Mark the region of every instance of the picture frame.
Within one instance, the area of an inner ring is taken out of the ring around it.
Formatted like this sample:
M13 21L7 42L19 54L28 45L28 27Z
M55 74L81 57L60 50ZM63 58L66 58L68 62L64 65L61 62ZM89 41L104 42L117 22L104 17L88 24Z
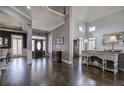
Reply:
M57 38L55 42L57 45L61 45L64 44L64 37L59 37L61 38Z

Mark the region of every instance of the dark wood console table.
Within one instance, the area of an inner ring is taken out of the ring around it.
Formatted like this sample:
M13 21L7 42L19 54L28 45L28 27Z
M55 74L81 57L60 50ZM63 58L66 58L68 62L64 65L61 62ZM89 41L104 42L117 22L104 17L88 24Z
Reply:
M62 51L52 51L52 58L54 62L56 62L61 63L62 61Z

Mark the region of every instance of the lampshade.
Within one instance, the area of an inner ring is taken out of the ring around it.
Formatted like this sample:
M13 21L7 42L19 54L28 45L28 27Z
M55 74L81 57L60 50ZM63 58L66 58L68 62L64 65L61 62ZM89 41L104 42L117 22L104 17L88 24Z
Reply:
M118 42L117 37L116 39L116 35L115 37L114 35L110 37L109 41L110 43L114 43Z

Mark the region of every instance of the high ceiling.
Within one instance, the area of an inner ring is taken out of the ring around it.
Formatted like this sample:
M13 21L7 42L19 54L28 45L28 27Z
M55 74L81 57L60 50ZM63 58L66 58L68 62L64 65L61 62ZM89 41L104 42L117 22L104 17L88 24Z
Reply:
M83 22L88 22L95 21L96 20L104 17L110 15L119 11L124 10L124 7L122 6L76 6L72 7L73 9L73 16L78 19L82 21Z
M20 9L18 10L22 11L30 20L32 16L31 15L31 10L29 8L28 10L26 6L15 6L15 8Z
M32 12L32 26L33 28L42 30L47 31L51 31L64 23L64 16L63 16L59 14L49 10L48 7L43 6L45 7L41 6L33 6L32 8L31 6Z
M29 16L24 12L22 11L24 10L20 10L16 7L10 6L0 6L0 24L4 25L13 26L22 26L22 27L26 25L24 24L31 24L31 16Z
M14 12L10 11L11 10L15 11L18 15L19 14L28 20L32 21L32 28L35 29L43 31L51 31L56 28L63 24L64 24L64 22L65 16L60 13L57 12L50 9L46 6L32 6L31 9L28 9L27 6L10 6L6 7L0 7L0 9L7 13L7 15L12 17L13 18L7 17L5 17L13 20L23 21L18 17L16 16L18 18L14 19L15 17L15 16ZM12 22L14 23L15 23L16 26L17 22ZM9 21L11 22L13 21ZM8 23L7 21L6 23ZM20 22L19 23L20 25Z
M32 21L32 28L35 29L43 31L51 31L56 28L63 24L64 24L64 22L65 16L64 16L59 13L52 11L46 6L32 6L31 9L27 9L27 7L25 6L10 6L8 7L12 9L23 16L27 19L31 21ZM73 18L77 18L79 20L83 22L91 22L104 17L118 12L124 10L124 7L122 6L73 6L72 9ZM10 12L7 13L12 15L10 16L16 17ZM2 14L1 15L2 17ZM18 20L18 17L17 18Z

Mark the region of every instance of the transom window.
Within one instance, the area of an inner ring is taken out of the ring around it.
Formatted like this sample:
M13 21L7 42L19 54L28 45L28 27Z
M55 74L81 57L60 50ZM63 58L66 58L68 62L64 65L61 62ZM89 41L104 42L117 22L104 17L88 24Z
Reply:
M97 27L93 26L89 28L89 32L92 32L96 30L96 28Z

